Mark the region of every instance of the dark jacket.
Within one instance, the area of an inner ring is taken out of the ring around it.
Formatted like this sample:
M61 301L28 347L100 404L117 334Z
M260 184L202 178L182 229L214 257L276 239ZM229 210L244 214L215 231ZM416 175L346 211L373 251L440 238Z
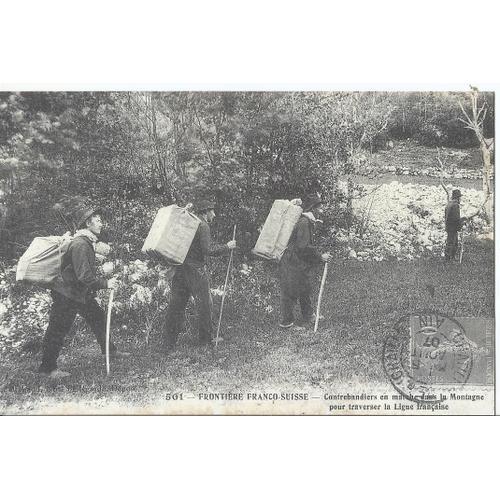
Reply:
M71 299L84 304L89 298L93 297L98 289L107 288L107 280L98 278L96 271L95 253L93 245L91 241L88 237L82 235L74 238L62 258L61 271L62 269L62 279L58 280L52 289Z
M202 220L201 221L190 248L187 254L184 263L196 267L203 267L206 263L206 258L209 256L221 255L229 252L227 245L217 245L212 243L209 225L206 221Z
M445 226L447 232L456 232L462 230L462 223L460 215L460 205L457 199L451 199L448 203L445 209Z
M302 215L296 225L291 236L286 250L282 258L286 264L298 267L305 270L309 269L322 262L321 253L313 246L314 240L314 224L307 216Z

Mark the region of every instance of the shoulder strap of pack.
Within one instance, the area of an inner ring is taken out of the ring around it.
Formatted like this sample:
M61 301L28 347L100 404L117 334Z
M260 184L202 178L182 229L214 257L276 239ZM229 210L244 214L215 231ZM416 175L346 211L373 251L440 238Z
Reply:
M70 247L74 240L74 237L69 235L63 235L61 238L60 244L58 245L59 263L58 269L59 271L59 276L62 280L62 259L65 254L69 251ZM69 241L69 243L65 251L63 253L63 249L64 245Z

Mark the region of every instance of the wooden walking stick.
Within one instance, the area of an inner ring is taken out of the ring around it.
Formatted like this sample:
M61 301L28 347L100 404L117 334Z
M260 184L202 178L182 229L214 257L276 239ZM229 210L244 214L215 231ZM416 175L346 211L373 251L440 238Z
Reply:
M463 236L461 233L459 236L459 263L461 264L462 262L464 250L464 243Z
M228 264L223 292L220 309L217 329L215 343L216 348L219 340L219 336L222 318L223 308L225 299L228 280L233 258L233 253L234 249L231 249L230 254L230 258ZM233 229L233 240L235 239L236 231L236 223Z
M324 269L322 277L321 282L318 298L317 306L316 311L316 315L314 329L314 333L316 333L318 328L319 319L320 313L320 309L322 297L323 292L327 274L328 270L328 262L325 262Z
M110 329L111 315L114 297L114 289L111 289L108 304L107 316L106 329L105 348L106 364L106 372L108 376L110 372Z

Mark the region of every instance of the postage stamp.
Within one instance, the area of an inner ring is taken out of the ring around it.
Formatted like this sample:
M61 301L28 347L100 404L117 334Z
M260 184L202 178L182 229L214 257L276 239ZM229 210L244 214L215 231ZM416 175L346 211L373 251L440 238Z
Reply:
M401 317L394 327L394 331L385 339L383 351L383 364L386 375L395 389L406 398L417 403L433 404L443 400L443 396L436 396L437 389L441 386L461 387L467 383L471 375L474 361L473 350L477 348L476 343L469 339L463 326L458 320L437 311L420 311Z

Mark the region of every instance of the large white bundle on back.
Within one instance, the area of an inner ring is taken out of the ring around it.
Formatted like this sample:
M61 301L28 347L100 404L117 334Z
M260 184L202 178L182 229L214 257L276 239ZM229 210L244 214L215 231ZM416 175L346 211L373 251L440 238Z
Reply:
M200 222L198 218L186 210L175 205L170 205L159 210L150 229L149 233L143 245L142 252L153 255L160 256L170 264L179 265L183 263L199 226Z
M16 280L47 287L50 287L55 281L61 277L61 261L72 240L71 237L53 236L47 237L36 237L22 256L18 262L16 274Z
M263 227L252 253L263 258L271 260L280 260L287 246L294 228L302 213L302 208L298 205L287 200L275 200Z

